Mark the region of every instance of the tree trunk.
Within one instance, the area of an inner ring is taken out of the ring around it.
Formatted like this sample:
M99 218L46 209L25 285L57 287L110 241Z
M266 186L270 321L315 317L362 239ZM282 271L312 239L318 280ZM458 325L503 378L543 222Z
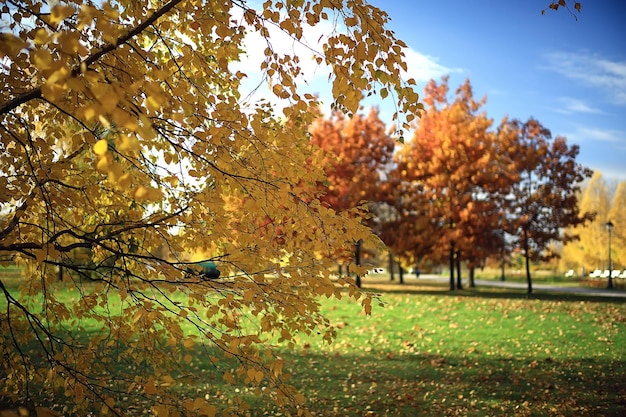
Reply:
M454 252L455 254L454 248L454 244L452 241L450 244L449 259L450 279L450 290L453 291L455 290L454 273Z
M403 278L404 270L402 266L400 264L399 269L399 283L402 284L404 283Z
M390 280L393 281L394 281L394 268L393 270L394 263L393 256L392 252L389 252L388 268L389 270L390 276Z
M475 267L471 266L469 270L469 287L471 288L475 288Z
M526 264L526 274L528 286L527 291L528 294L532 294L532 281L530 271L530 256L529 252L528 233L526 229L524 229L524 252Z
M456 281L456 287L459 291L463 289L462 283L461 270L461 255L460 251L456 251L456 255L455 258L457 274Z

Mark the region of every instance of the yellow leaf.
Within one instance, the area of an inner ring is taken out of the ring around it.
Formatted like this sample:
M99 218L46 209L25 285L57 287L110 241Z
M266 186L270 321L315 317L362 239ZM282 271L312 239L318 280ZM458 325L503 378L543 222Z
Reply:
M117 179L117 183L119 187L123 188L127 188L130 186L132 178L130 174L131 173L125 173Z
M354 26L358 25L358 18L357 18L353 16L345 19L345 22L346 26L351 27L349 26Z
M130 383L128 387L127 388L126 392L129 394L132 393L136 386L136 384L134 383Z
M175 381L175 379L169 374L162 377L162 382L161 386L170 386L174 385Z
M86 106L83 110L84 114L84 117L86 121L90 121L94 118L97 113L96 108L94 105L88 105L90 106Z
M97 164L96 166L97 170L103 173L108 173L109 169L109 160L108 156L111 156L109 155L105 155L99 159Z
M188 411L194 411L195 408L193 400L187 399L182 402L182 406Z
M49 39L49 35L47 31L43 28L38 28L34 33L33 38L33 42L37 45L42 45L46 43Z
M129 150L131 151L135 151L139 150L140 146L139 142L135 136L123 135L122 135L120 139L121 144L120 142L118 149L121 151L125 151Z
M70 6L58 4L52 8L50 12L50 19L49 21L51 25L55 26L62 21L73 14L76 10Z
M223 376L224 381L230 384L235 384L235 380L233 374L229 371L228 371L224 373Z
M108 141L105 139L99 139L101 140L97 141L93 148L95 154L101 156L107 153L108 149Z
M77 382L78 383L75 383L74 391L75 399L76 403L79 404L83 402L84 398L84 389L83 385Z
M183 341L183 346L188 349L192 348L194 345L194 340L190 338L185 338Z
M117 163L112 163L110 167L109 168L108 173L109 177L108 178L111 183L116 184L116 183L121 185L120 182L123 176L129 174L125 174L121 165Z
M214 405L207 405L205 406L204 406L199 410L203 413L208 417L215 417L217 414L217 407Z
M149 191L145 186L141 185L140 185L135 189L134 196L135 198L141 200L147 198Z
M155 96L148 96L146 100L146 105L150 110L157 111L159 110L161 106L160 106L159 102Z
M259 370L259 371L256 372L254 376L254 380L258 383L261 383L264 377L265 376L263 372Z
M157 393L157 390L154 381L148 381L144 386L144 392L148 395L153 395Z
M28 44L18 37L12 34L8 33L0 33L0 57L8 56L12 58L18 55L21 50L28 47Z
M30 57L33 64L40 70L46 70L52 67L52 62L53 62L51 54L48 50L42 49L37 49L31 53Z
M169 412L168 407L162 404L158 404L160 405L153 406L152 409L153 414L158 417L167 417L169 416Z
M61 84L61 82L65 81L68 76L70 75L70 70L66 67L61 67L55 71L50 75L46 81L46 85Z
M105 111L110 112L114 109L119 101L119 98L115 92L111 91L111 92L100 97L98 99Z
M47 254L47 252L45 248L38 250L35 251L36 262L37 261L38 263L42 263L45 261Z
M230 35L231 35L231 30L229 26L227 25L218 25L216 29L216 34L221 38L225 38Z
M111 397L107 397L109 398L106 398L105 403L108 407L112 409L114 407L115 403L115 399Z
M58 413L46 407L35 407L36 415L38 417L59 417Z
M111 126L110 123L106 117L102 115L100 115L99 114L98 119L105 129L110 129Z

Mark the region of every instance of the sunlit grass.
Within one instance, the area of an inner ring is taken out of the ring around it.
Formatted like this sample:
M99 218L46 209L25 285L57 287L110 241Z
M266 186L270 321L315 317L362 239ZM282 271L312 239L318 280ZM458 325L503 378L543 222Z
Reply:
M338 332L336 341L329 346L314 336L300 336L294 350L278 343L275 348L285 361L290 383L298 387L306 397L313 415L386 416L499 415L570 416L624 415L626 406L626 301L591 297L551 294L527 296L524 291L480 288L472 290L448 292L445 284L394 285L370 280L365 283L366 290L380 293L379 303L375 303L371 316L364 315L360 305L347 299L335 300L321 299L324 311ZM231 366L228 360L217 365L210 362L208 352L198 346L186 368L181 370L185 383L180 388L182 396L198 396L234 402L245 398L251 404L250 415L273 415L279 412L270 404L257 400L245 387L226 384L220 375ZM55 294L67 303L75 302L78 292L65 290L60 285ZM137 414L147 413L148 406L130 405ZM95 330L97 323L80 322L87 331Z
M384 292L381 297L384 306L375 308L371 316L364 316L357 305L348 301L324 301L324 309L338 330L337 340L331 345L325 345L315 338L303 337L295 350L282 349L281 353L287 361L292 383L301 389L308 399L314 415L385 416L498 415L502 416L519 415L546 416L574 415L578 416L621 415L626 411L626 306L624 302L590 297L549 295L529 298L522 292L486 291L467 291L449 294L441 286L405 287L406 292ZM272 406L252 402L259 415L272 412ZM220 392L230 392L226 386Z

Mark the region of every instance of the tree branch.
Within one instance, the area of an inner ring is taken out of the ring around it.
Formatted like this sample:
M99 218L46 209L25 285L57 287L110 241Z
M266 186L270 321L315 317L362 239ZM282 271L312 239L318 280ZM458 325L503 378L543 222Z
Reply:
M113 51L123 44L127 42L142 32L148 27L157 21L161 17L173 9L178 4L183 0L172 0L156 11L144 21L125 34L121 36L113 43L106 45L102 48L86 58L82 62L75 66L72 72L73 76L80 74L83 64L88 67L108 53ZM0 106L0 115L6 114L23 104L29 101L43 97L41 87L39 86L31 90L8 101Z

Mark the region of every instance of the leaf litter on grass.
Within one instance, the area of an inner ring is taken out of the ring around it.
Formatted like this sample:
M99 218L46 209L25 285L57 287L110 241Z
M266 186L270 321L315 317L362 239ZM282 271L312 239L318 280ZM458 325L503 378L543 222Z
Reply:
M341 409L341 415L434 415L615 415L626 410L626 404L620 400L626 393L626 345L625 304L588 301L546 300L481 296L477 297L421 294L384 293L384 307L375 308L371 316L365 316L351 306L336 302L325 306L332 322L341 323L336 342L325 346L307 339L305 349L287 352L296 383L311 399L312 410L322 416Z
M626 303L588 300L552 299L548 300L485 294L470 297L464 292L453 294L433 291L417 293L395 291L381 294L382 306L374 306L371 316L365 315L358 304L343 300L322 300L324 310L330 322L337 330L337 339L330 345L315 337L299 337L295 348L276 346L292 383L304 394L313 415L372 416L514 415L567 416L624 415L626 408ZM220 370L210 361L213 353L191 348L188 369L180 369L188 379L180 395L203 395L236 403L244 399L250 403L249 415L275 415L281 411L255 397L250 389L225 383L220 376L229 363L220 360Z

